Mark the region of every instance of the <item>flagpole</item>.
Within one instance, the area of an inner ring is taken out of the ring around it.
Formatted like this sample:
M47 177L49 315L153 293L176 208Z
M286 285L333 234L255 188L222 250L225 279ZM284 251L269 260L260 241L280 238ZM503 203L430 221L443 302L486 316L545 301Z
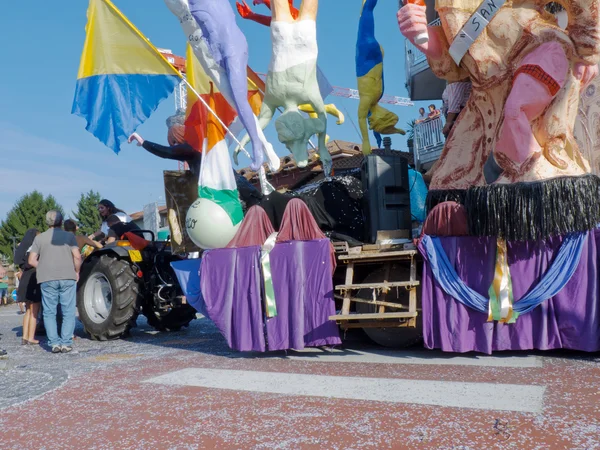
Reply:
M175 66L168 61L165 57L150 41L145 35L140 32L118 8L109 0L103 0L105 4L109 6L121 19L124 22L141 38L145 41L150 48L166 63L176 75L180 77L191 90L198 98L208 110L219 122L231 136L248 158L251 158L248 152L240 143L236 137L222 121L218 116L203 99Z
M216 113L201 96L187 80L186 78L182 76L182 80L188 87L196 96L207 109L218 121L229 134L248 158L251 158L248 152L241 144L237 138L229 129L220 118Z

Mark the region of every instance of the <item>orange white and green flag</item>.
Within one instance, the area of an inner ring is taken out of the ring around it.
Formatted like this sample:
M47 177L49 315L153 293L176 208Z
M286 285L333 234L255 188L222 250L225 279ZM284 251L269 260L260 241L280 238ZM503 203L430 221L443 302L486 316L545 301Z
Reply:
M188 79L212 111L208 110L205 105L196 98L196 102L188 105L188 121L192 116L197 123L191 128L193 135L202 151L202 160L198 185L199 197L209 199L222 207L229 215L234 226L243 220L243 212L238 196L237 187L226 140L226 131L221 121L226 127L230 127L236 116L235 110L229 105L220 92L217 91L212 82L202 69L188 72ZM218 115L219 119L216 118L213 112ZM191 137L186 137L187 143Z
M199 63L189 43L186 52L186 68L187 80L194 89L207 104L210 96L211 86L214 92L214 98L218 108L227 117L232 116L237 122L237 112L226 100ZM206 108L193 91L188 88L187 93L187 105L185 127L185 141L197 150L201 152L204 139L205 127L202 121ZM265 85L261 78L248 66L247 70L248 82L248 100L255 115L259 114L264 97ZM231 125L224 121L228 127Z
M199 179L199 197L209 199L222 207L229 215L234 226L243 220L243 210L239 200L237 187L226 140L226 131L217 118L205 109L206 113L202 118L201 122L205 124L204 131L203 153ZM211 109L218 114L220 119L227 127L234 121L234 115L224 105L229 106L225 101L221 102L215 93L211 92L207 102Z

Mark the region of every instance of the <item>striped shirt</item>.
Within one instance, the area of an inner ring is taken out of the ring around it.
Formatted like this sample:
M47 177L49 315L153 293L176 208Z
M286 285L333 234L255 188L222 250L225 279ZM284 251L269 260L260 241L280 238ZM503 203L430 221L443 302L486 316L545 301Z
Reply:
M451 113L457 114L460 113L461 109L465 107L472 90L472 84L469 82L457 82L448 84L442 95L444 117Z

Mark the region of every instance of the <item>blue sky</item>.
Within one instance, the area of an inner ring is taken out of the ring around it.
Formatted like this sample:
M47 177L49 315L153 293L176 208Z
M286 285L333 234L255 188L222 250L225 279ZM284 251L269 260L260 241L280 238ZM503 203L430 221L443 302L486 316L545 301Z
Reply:
M125 146L118 156L85 131L84 120L70 114L76 78L85 32L87 0L62 0L43 2L8 2L4 6L0 21L3 38L0 48L4 64L0 72L0 220L4 218L19 197L35 189L45 194L53 194L67 211L72 211L81 192L95 190L129 212L141 210L144 204L164 199L162 171L177 169L177 163L160 159L133 145ZM356 33L362 0L329 0L321 2L318 21L319 63L332 85L356 88L354 61ZM116 5L156 46L171 49L177 54L184 55L186 41L178 22L161 1L113 0ZM395 18L397 0L384 0L379 2L376 13L378 39L385 49L386 94L405 97L404 39L399 32ZM238 23L248 39L251 67L258 72L266 72L270 57L270 38L268 28L239 18ZM334 119L330 118L328 134L333 139L361 142L352 122L356 123L357 100L329 97L348 117L345 125L337 126ZM162 143L166 142L165 118L174 113L174 101L172 97L163 102L157 111L138 131L145 138ZM391 107L400 118L401 127L416 114L417 107ZM288 151L276 140L272 124L265 132L281 156ZM396 134L393 138L394 148L406 150L406 139ZM265 6L256 6L256 12L269 13ZM240 168L249 162L240 160Z

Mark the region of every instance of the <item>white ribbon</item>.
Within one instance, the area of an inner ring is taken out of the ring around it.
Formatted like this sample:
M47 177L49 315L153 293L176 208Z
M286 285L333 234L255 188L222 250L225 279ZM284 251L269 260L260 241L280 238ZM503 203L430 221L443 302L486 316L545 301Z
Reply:
M502 6L505 4L506 0L484 0L462 28L455 38L450 47L449 52L455 63L459 65L466 54L474 42L481 34Z

